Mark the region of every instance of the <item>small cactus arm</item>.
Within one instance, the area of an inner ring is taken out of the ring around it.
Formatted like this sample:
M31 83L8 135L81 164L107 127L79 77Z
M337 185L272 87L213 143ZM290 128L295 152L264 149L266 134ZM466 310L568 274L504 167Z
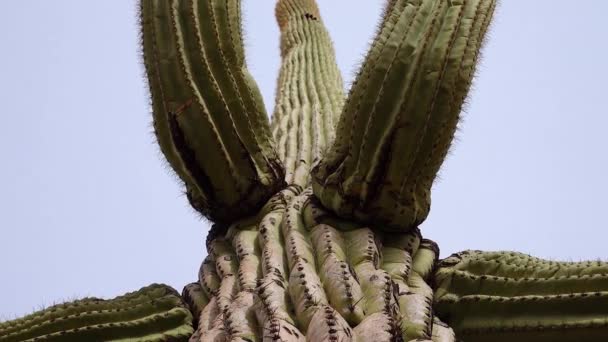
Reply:
M436 276L436 290L435 305L436 313L453 327L459 337L468 342L485 341L533 341L537 342L588 341L606 341L608 337L608 263L598 261L592 262L554 262L531 257L522 253L466 251L451 256L441 261Z
M95 298L87 298L63 304L56 305L17 320L0 323L0 342L35 341L137 341L145 342L159 341L187 341L193 331L192 324L192 315L176 291L164 285L151 285L137 291L109 300L103 300Z
M150 87L155 132L163 154L183 182L191 205L214 223L206 241L208 255L201 264L197 280L184 288L181 299L164 286L154 286L108 301L88 299L57 306L14 321L0 323L0 342L37 340L78 341L353 341L357 342L422 341L433 342L474 341L607 341L608 267L603 263L552 263L514 253L463 252L438 262L439 248L433 241L423 238L418 226L429 214L431 186L450 145L464 99L468 91L481 45L495 6L495 0L388 0L380 27L348 97L344 96L341 76L336 65L332 43L314 0L277 0L275 13L281 33L281 63L274 111L270 124L257 86L246 69L241 30L240 0L140 0L144 61Z

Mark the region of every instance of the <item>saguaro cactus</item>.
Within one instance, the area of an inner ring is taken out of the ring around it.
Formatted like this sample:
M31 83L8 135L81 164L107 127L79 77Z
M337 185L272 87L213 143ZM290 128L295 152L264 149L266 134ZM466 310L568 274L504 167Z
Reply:
M264 341L455 341L457 337L465 341L605 341L608 337L608 264L597 262L573 264L549 262L514 253L463 252L440 261L438 245L422 236L418 226L429 214L431 185L451 143L463 102L467 94L481 46L495 7L495 0L388 0L379 30L349 94L345 97L330 38L314 0L277 0L275 13L281 32L281 65L274 113L269 123L257 86L247 71L242 45L240 0L140 0L144 58L152 98L154 127L162 151L182 182L191 205L214 223L206 243L208 252L195 281L184 288L181 299L163 287L154 287L110 301L87 299L52 308L15 321L0 323L0 342L29 340Z

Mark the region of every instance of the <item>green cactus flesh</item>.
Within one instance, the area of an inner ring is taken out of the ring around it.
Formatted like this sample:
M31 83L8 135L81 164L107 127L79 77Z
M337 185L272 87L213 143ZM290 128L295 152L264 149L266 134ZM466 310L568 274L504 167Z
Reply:
M269 124L260 92L245 65L239 0L140 0L143 53L152 101L154 128L162 152L183 183L191 206L215 223L207 238L208 255L200 266L198 281L185 286L180 300L175 291L157 284L109 301L91 298L55 306L17 320L0 323L0 342L25 341L363 341L504 341L608 341L608 264L600 262L574 263L549 262L516 253L461 252L441 261L437 270L438 246L421 236L418 226L430 212L430 188L449 148L496 0L389 0L371 48L348 96L344 96L342 78L336 64L332 43L314 0L277 0L275 13L281 33L281 61L274 113Z
M191 204L204 215L215 221L229 221L235 215L240 216L253 213L273 194L284 186L284 170L271 143L272 139L267 115L258 89L245 67L241 42L240 1L234 0L186 1L171 0L142 0L141 5L141 16L144 58L152 99L155 132L162 151L173 168L184 182Z
M191 314L177 292L164 285L151 285L137 291L109 300L103 300L95 298L87 298L63 304L56 305L16 320L0 323L0 342L35 341L147 341L187 341L193 331Z
M428 0L414 1L391 1L386 11L382 25L347 100L337 129L335 142L324 159L313 171L313 185L315 194L324 205L342 216L353 217L362 221L386 224L390 229L407 230L422 222L428 214L430 206L430 189L436 174L449 148L458 120L460 110L469 88L479 50L495 4L494 0L464 0L460 1Z
M441 261L436 277L437 286L435 300L436 313L452 326L463 341L550 341L554 342L571 341L606 341L608 337L608 262L558 262L539 259L521 253L466 251L451 256Z

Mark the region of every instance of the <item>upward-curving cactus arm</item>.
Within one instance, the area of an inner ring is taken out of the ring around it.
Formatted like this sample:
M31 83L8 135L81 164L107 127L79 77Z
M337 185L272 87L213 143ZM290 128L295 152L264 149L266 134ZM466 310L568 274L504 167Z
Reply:
M343 105L343 82L335 60L332 43L323 23L316 3L312 0L280 0L276 6L276 15L281 34L281 50L282 62L278 82L275 109L272 120L272 128L280 158L285 166L287 183L307 186L310 182L310 170L313 163L318 161L329 145L333 142L336 124Z
M341 216L354 218L395 230L407 230L421 223L428 214L430 206L430 188L449 147L458 121L460 110L469 88L478 54L495 5L495 0L461 0L455 1L433 0L392 0L387 6L382 25L347 100L338 128L336 141L329 153L313 171L313 185L315 194L323 204Z
M217 222L224 222L253 213L261 207L266 200L283 186L284 170L273 147L267 115L258 89L245 67L241 35L240 12L240 0L186 1L170 0L141 0L141 13L144 59L152 97L155 130L162 150L170 164L186 185L188 197L192 205L204 215Z

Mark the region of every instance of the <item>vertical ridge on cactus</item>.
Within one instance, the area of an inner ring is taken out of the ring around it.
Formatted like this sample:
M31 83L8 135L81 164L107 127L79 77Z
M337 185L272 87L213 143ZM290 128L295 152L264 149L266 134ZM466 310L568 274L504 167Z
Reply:
M546 261L518 253L466 251L439 261L439 245L423 237L418 226L429 214L431 185L448 150L470 85L481 45L495 8L495 0L388 0L380 27L346 101L330 38L314 0L277 0L275 14L281 33L281 63L274 114L269 124L260 93L245 64L239 0L140 0L144 58L152 99L154 127L162 151L184 184L190 203L214 223L206 239L207 255L200 265L198 280L184 287L181 299L175 291L159 284L107 301L91 298L49 308L17 320L0 323L0 342L27 341L335 341L376 342L412 341L443 342L522 341L606 341L608 335L608 264L601 262L569 263Z

